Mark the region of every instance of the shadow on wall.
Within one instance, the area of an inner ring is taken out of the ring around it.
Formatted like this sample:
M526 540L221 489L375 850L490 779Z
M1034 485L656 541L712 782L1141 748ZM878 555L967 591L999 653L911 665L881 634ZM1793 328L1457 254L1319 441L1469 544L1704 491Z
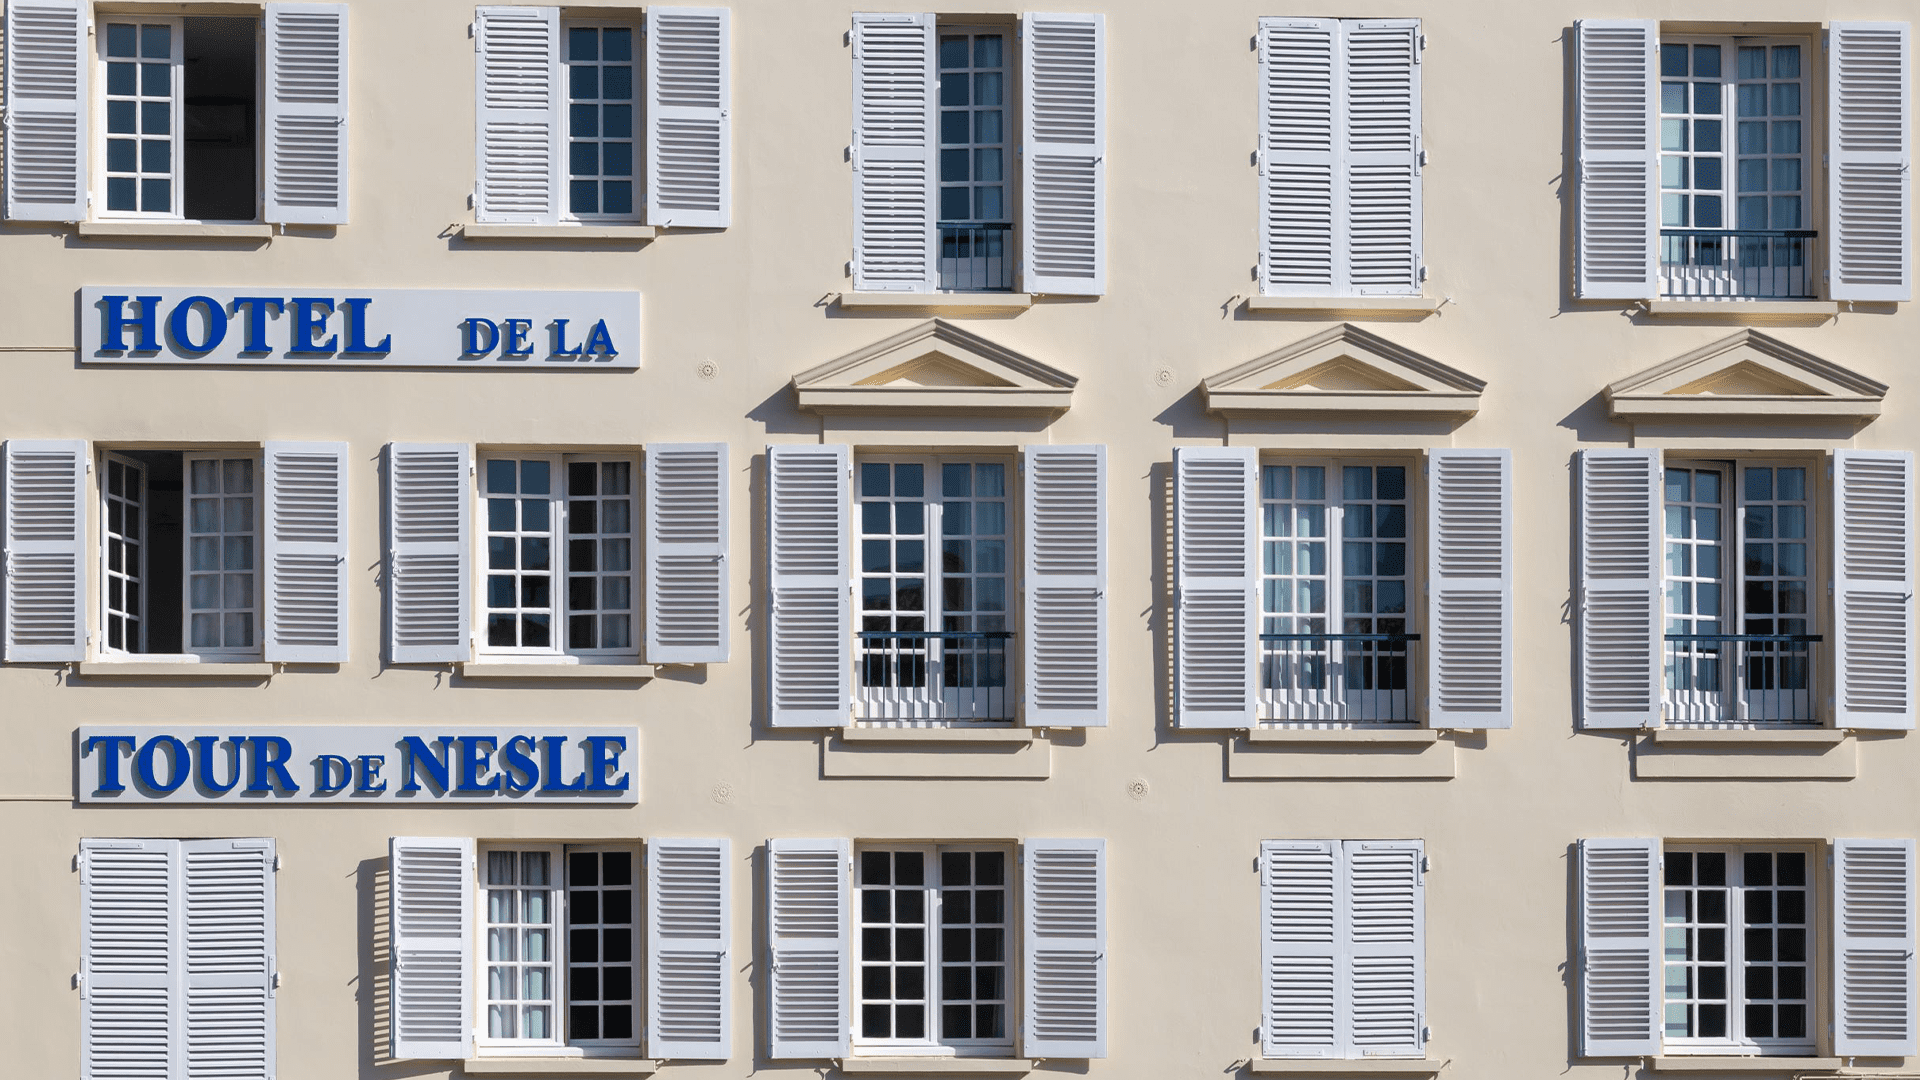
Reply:
M1173 468L1171 462L1155 462L1148 472L1149 507L1149 595L1154 599L1145 613L1152 651L1156 744L1176 733L1172 604L1174 600L1173 571Z
M356 889L360 931L358 941L359 960L356 998L359 1008L359 1057L357 1074L363 1080L378 1080L446 1071L444 1063L397 1061L392 1057L390 1016L391 1002L390 904L391 870L389 857L362 860L356 868Z

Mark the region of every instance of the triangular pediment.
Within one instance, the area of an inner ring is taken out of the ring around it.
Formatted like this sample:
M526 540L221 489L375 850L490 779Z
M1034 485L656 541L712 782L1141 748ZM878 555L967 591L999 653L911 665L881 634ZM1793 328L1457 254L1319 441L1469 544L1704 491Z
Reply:
M1204 380L1202 386L1209 411L1219 415L1275 418L1303 414L1406 414L1463 417L1476 413L1484 381L1356 327L1343 324Z
M973 412L1062 412L1068 407L1076 378L943 320L934 319L799 374L792 381L802 409L815 412L872 413L927 410Z
M1887 387L1867 377L1754 330L1748 329L1614 383L1604 390L1611 416L1631 420L1779 415L1785 417L1870 419L1879 413Z

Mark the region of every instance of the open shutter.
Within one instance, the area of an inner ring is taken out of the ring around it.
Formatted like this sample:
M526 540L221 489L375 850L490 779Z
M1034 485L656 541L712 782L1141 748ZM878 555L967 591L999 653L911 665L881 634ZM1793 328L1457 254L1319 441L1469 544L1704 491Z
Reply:
M854 13L852 33L853 64L854 290L929 293L936 290L936 179L935 16L927 13Z
M1419 841L1350 841L1344 844L1347 939L1350 967L1346 1013L1350 1027L1349 1057L1421 1057L1424 1053L1424 914L1423 847Z
M725 443L703 444L650 444L646 449L647 509L646 658L649 663L722 663L729 657L728 478L728 449Z
M470 838L392 837L390 847L391 1054L396 1059L466 1059L472 1055L472 1028L467 1019L471 994L469 964L474 876L474 841Z
M850 451L846 445L788 445L768 447L770 503L770 689L772 726L837 727L849 723L851 666Z
M8 440L5 445L5 660L16 662L76 662L85 659L87 574L84 552L86 544L87 444L79 440Z
M768 841L768 893L770 970L769 985L770 1057L776 1059L821 1059L846 1057L850 1042L850 841L843 839L775 839Z
M1290 840L1261 842L1261 951L1264 993L1260 1038L1264 1058L1335 1058L1344 1054L1343 1004L1348 988L1343 909L1343 886L1338 846L1334 841Z
M1102 14L1027 14L1022 19L1023 126L1020 158L1023 167L1022 288L1031 294L1102 295L1105 290L1106 238L1104 195L1105 175L1105 22Z
M727 1059L731 1044L731 972L728 965L731 909L731 847L727 839L656 839L648 842L647 1051L654 1059Z
M1915 953L1915 842L1910 839L1838 839L1834 841L1835 947L1835 1015L1833 1052L1838 1056L1905 1057L1920 1051L1915 1032L1916 990Z
M1341 160L1344 210L1345 242L1338 247L1346 252L1348 281L1352 295L1417 295L1421 289L1420 139L1421 135L1421 33L1417 19L1365 19L1343 23L1343 121L1339 128L1346 141Z
M1104 445L1062 446L1029 445L1023 451L1025 558L1023 621L1024 720L1028 726L1105 726L1107 722L1106 457Z
M1512 580L1513 570L1512 458L1509 450L1437 449L1428 452L1428 595L1430 599L1430 725L1437 728L1509 728L1513 722Z
M651 225L724 228L730 224L730 22L727 8L649 7L646 12L647 42L646 218Z
M5 7L5 99L4 124L5 217L13 221L76 222L88 217L88 74L90 55L88 28L90 5L82 0L7 0Z
M1836 723L1837 727L1911 729L1915 727L1914 524L1914 454L1906 451L1835 450L1834 455L1834 511L1836 670L1838 681Z
M484 223L556 224L559 218L559 155L562 85L559 57L559 11L558 7L482 6L476 9L476 147L475 220Z
M1657 199L1658 136L1655 56L1658 44L1657 24L1651 20L1584 19L1575 21L1577 148L1576 295L1586 299L1650 299L1657 294L1656 253L1658 230Z
M269 441L264 448L266 498L264 551L267 628L263 655L270 662L343 663L348 659L346 501L347 443Z
M270 3L266 5L267 64L265 221L305 224L345 224L348 219L348 17L345 3Z
M1829 295L1833 300L1906 301L1911 299L1911 198L1909 128L1911 121L1910 27L1906 22L1833 22L1830 27L1828 66L1829 86L1828 163L1833 237Z
M179 1022L182 910L177 870L180 841L137 839L81 841L81 960L82 1080L119 1080L130 1077L167 1078L185 1037Z
M1175 449L1175 601L1178 722L1185 728L1246 728L1255 725L1260 618L1258 587L1259 561L1258 452L1239 447L1181 447Z
M268 838L181 841L181 893L184 904L184 984L183 1003L186 1070L184 1077L272 1077L275 1072L275 931L274 842Z
M1580 1024L1581 1054L1586 1057L1646 1056L1660 1052L1661 1015L1661 842L1653 839L1585 839L1579 843L1580 925Z
M1338 19L1264 17L1259 20L1260 268L1261 290L1265 295L1333 296L1347 253L1336 243L1338 159L1345 146L1344 117L1335 111L1342 67Z
M1578 615L1581 722L1588 729L1659 727L1662 706L1661 591L1661 459L1658 450L1586 450L1578 453L1580 576Z
M1101 839L1028 839L1023 843L1024 991L1023 1055L1036 1058L1105 1058L1107 1027L1106 992L1105 841Z
M395 663L450 663L470 658L469 605L469 542L471 451L466 444L393 444L388 447L388 521L389 659Z

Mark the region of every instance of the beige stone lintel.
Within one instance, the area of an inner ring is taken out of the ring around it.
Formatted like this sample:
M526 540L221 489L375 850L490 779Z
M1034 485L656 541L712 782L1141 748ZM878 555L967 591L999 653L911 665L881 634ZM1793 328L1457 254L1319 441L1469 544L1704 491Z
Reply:
M655 226L639 225L552 225L476 224L459 226L459 235L470 241L593 241L628 242L653 240L659 231Z
M462 1071L468 1076L645 1076L656 1072L658 1062L648 1059L569 1057L539 1058L535 1057L470 1058L462 1063Z
M1249 1064L1248 1071L1255 1075L1406 1077L1413 1078L1437 1076L1448 1062L1428 1059L1271 1059L1255 1058Z
M1652 740L1657 744L1683 746L1722 746L1744 744L1774 744L1808 746L1829 746L1841 744L1851 737L1846 730L1828 728L1806 728L1794 729L1772 728L1733 729L1684 728L1660 728L1652 731Z
M267 680L275 674L276 664L260 662L226 663L109 661L84 661L77 665L76 675L82 678L176 678L184 680L198 679Z
M1035 729L1023 727L904 727L850 726L839 730L838 735L844 741L866 743L906 742L944 743L1031 743L1035 737Z
M1229 417L1349 416L1362 418L1383 414L1466 419L1477 413L1480 401L1479 393L1417 392L1386 391L1372 392L1329 392L1308 389L1297 391L1254 390L1209 392L1206 397L1208 412Z
M992 292L963 293L857 292L842 292L836 298L840 307L850 309L899 309L953 312L976 311L1018 311L1034 306L1033 294Z
M638 680L654 678L655 671L653 665L637 664L539 664L466 662L459 665L460 676L467 679L489 680L591 679L614 680Z
M1659 1072L1715 1073L1745 1073L1762 1072L1789 1075L1840 1070L1845 1062L1840 1058L1791 1057L1777 1056L1722 1057L1673 1055L1647 1058L1649 1070Z
M1436 729L1403 727L1377 728L1310 729L1280 726L1248 729L1246 737L1250 744L1425 744L1436 742L1440 733Z
M840 1061L838 1071L847 1074L889 1074L893 1075L938 1073L953 1074L990 1074L1003 1075L1024 1074L1032 1071L1033 1063L1030 1059L933 1056L909 1057L849 1058Z
M1801 320L1822 321L1835 316L1841 311L1841 303L1832 301L1758 301L1726 300L1722 301L1664 300L1647 301L1647 314L1657 317L1711 317L1732 322L1792 322Z
M906 410L945 412L1053 415L1064 412L1071 406L1072 389L1038 389L1022 387L967 387L881 385L869 387L804 388L798 391L801 409L817 413L894 413Z
M270 240L274 234L274 226L267 224L212 224L184 222L115 221L89 221L78 223L77 234L83 238L150 238L179 239L190 238L224 240Z
M1246 310L1252 313L1308 312L1360 317L1383 314L1422 314L1434 312L1445 302L1441 299L1420 296L1326 297L1253 296L1246 299Z

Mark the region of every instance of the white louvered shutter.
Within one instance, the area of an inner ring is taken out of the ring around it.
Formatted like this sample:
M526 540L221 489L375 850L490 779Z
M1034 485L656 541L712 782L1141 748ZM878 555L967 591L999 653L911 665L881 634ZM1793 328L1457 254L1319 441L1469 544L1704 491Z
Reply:
M703 444L649 444L646 449L647 512L646 659L648 663L722 663L729 657L728 449L725 443Z
M769 983L770 1059L821 1059L846 1057L850 1043L850 841L843 839L775 839L768 841Z
M1905 22L1834 22L1829 29L1828 74L1828 167L1833 235L1829 294L1833 300L1904 301L1911 300L1911 203L1910 154L1911 96L1910 25Z
M1262 981L1264 990L1260 1032L1261 1054L1268 1058L1335 1058L1344 1052L1343 998L1347 987L1342 873L1339 847L1334 841L1290 840L1261 842Z
M730 1056L731 972L728 964L731 908L731 847L727 839L656 839L649 842L646 857L648 889L647 990L648 998L647 1053L654 1058L720 1060Z
M1260 616L1258 584L1260 544L1257 451L1239 447L1181 447L1175 449L1175 601L1178 722L1185 728L1246 728L1256 723Z
M1915 725L1914 525L1914 454L1906 451L1835 450L1834 459L1835 624L1837 689L1836 727L1912 729Z
M853 14L853 103L854 243L853 276L855 290L930 293L937 289L936 171L935 16L927 13Z
M267 60L265 221L305 224L345 224L348 219L348 17L345 3L270 3L266 5Z
M1657 294L1656 254L1658 231L1658 136L1656 82L1657 24L1651 20L1586 19L1576 21L1576 149L1578 161L1576 224L1576 294L1582 298L1649 299Z
M1023 944L1024 987L1023 1056L1042 1058L1105 1058L1107 1029L1106 988L1105 841L1101 839L1027 839L1022 849L1024 929Z
M559 59L559 11L557 7L483 6L476 9L476 145L475 220L484 223L554 224L559 220L562 81Z
M1658 727L1662 718L1662 589L1661 460L1658 450L1586 450L1578 453L1580 587L1578 606L1581 723L1588 729Z
M177 866L180 841L155 839L91 840L81 841L81 968L82 1080L114 1080L170 1077L185 1037L178 1019L183 921Z
M1421 1057L1424 1053L1424 1000L1425 982L1423 846L1419 841L1348 841L1343 845L1346 885L1347 954L1350 962L1347 986L1348 1056L1359 1058L1390 1057Z
M1339 20L1263 16L1258 23L1260 218L1260 278L1263 295L1335 296L1347 253L1335 239L1340 202L1335 187L1345 137L1336 110L1342 68Z
M390 844L391 1055L396 1059L465 1059L472 1055L472 1027L468 1020L471 992L470 960L475 848L472 838L392 837Z
M1022 621L1025 723L1030 726L1105 726L1107 722L1107 636L1106 449L1104 445L1058 446L1025 446L1022 461L1025 541Z
M14 221L75 222L88 217L88 72L91 58L88 31L90 5L82 0L7 0L5 7L5 106L4 121L5 218Z
M769 447L770 659L771 725L799 727L838 727L850 722L852 643L850 529L850 451L846 445L785 445Z
M1429 723L1436 728L1509 728L1513 722L1513 644L1512 635L1513 567L1512 458L1509 450L1435 449L1428 456L1428 576L1430 659Z
M79 440L8 440L4 447L5 557L5 659L14 662L76 662L86 658L87 568L84 555L87 539L87 443Z
M1868 1056L1905 1057L1920 1052L1916 1034L1915 842L1910 839L1835 839L1834 844L1835 943L1833 1052L1841 1057Z
M730 222L731 123L730 118L730 14L727 8L649 7L646 12L647 40L646 221L655 226L726 228Z
M1343 22L1342 133L1345 139L1340 187L1345 209L1335 220L1345 226L1345 240L1335 248L1345 253L1348 290L1352 295L1417 295L1421 289L1420 141L1421 137L1421 37L1418 19L1365 19Z
M180 847L181 896L184 902L182 1027L185 1043L185 1070L184 1077L272 1077L275 1072L275 924L274 841L267 839L182 840Z
M348 658L346 470L348 448L346 443L268 441L264 448L266 503L263 554L267 616L264 658L271 662L314 663L344 663Z
M1025 14L1022 20L1023 125L1022 130L1022 288L1031 294L1100 295L1105 292L1106 234L1104 197L1106 138L1104 14Z
M1659 1053L1662 1015L1661 842L1651 839L1585 839L1579 845L1580 927L1580 994L1579 1017L1581 1054L1586 1057L1621 1057Z
M466 444L392 444L388 448L388 523L389 659L395 663L452 663L470 658L470 546L469 542L471 450Z

